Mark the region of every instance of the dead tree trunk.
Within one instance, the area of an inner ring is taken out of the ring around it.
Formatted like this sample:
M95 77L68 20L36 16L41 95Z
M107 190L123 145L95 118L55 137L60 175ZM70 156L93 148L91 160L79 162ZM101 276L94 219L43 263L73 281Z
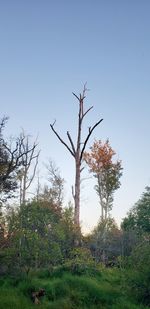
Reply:
M74 199L75 206L74 217L74 222L78 225L79 225L80 213L80 173L81 175L80 168L80 163L78 160L76 163L76 168L75 183L75 194L73 195Z
M75 188L76 189L72 188L72 192L75 204L74 219L75 224L78 226L80 225L80 181L81 173L83 169L82 167L83 155L88 141L94 129L101 123L103 119L100 119L94 126L90 127L87 136L82 144L83 145L81 148L82 126L83 120L84 118L87 114L93 107L93 106L84 111L84 100L86 96L86 93L87 89L85 85L83 91L78 97L74 92L73 94L76 98L79 104L78 120L77 137L76 148L75 146L72 139L70 134L67 130L67 134L70 144L70 146L64 141L56 131L54 128L55 122L53 124L49 124L52 130L59 140L68 150L74 158L75 162Z

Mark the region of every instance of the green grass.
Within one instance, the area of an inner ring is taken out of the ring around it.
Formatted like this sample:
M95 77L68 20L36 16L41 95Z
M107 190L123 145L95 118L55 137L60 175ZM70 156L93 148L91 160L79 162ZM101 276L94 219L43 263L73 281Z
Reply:
M47 272L45 272L45 277L40 274L33 273L27 278L15 279L15 280L8 278L0 280L0 309L31 309L35 307L30 298L31 292L39 289L40 288L45 288L46 294L41 301L41 304L37 307L41 309L104 309L108 308L117 309L130 309L147 308L141 305L137 305L136 302L128 296L123 286L126 283L122 280L123 274L120 275L120 271L116 269L103 269L100 276L99 272L93 277L72 275L71 273L65 272L60 276L50 275L49 277Z

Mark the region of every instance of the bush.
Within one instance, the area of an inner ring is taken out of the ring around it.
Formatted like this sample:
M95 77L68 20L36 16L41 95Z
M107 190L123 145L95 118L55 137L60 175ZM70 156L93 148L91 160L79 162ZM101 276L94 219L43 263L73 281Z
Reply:
M150 244L148 241L144 241L146 242L142 243L136 247L133 251L131 256L129 260L129 266L132 270L130 274L129 280L129 284L131 289L132 294L134 295L139 302L141 302L146 305L150 306Z
M91 251L85 248L76 248L72 250L70 254L70 258L69 260L65 262L64 266L65 270L71 272L72 274L81 275L87 274L88 275L93 275L98 271L91 255Z

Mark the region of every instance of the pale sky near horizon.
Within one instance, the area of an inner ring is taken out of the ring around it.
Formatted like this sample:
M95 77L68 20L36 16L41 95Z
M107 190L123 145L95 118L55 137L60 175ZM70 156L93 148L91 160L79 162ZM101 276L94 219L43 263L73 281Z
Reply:
M144 0L69 0L17 0L0 0L0 96L1 118L4 114L10 117L6 130L7 134L17 135L22 128L35 137L38 133L41 152L40 165L50 157L55 161L66 181L65 190L66 202L71 196L71 188L74 177L74 164L73 159L67 151L50 130L49 124L57 119L55 128L67 142L66 130L75 137L78 107L72 92L78 93L82 91L85 81L90 90L87 94L87 98L85 102L87 108L93 105L94 109L88 114L84 126L84 135L85 137L89 127L101 118L105 119L94 132L88 146L92 145L94 139L110 140L110 144L117 153L117 157L122 160L124 170L121 180L121 187L115 194L114 205L112 214L119 223L127 212L139 198L145 187L150 184L150 123L149 119L150 109L150 0ZM85 231L97 224L100 214L100 209L97 196L93 188L94 184L93 180L86 180L82 183L81 206L81 221Z

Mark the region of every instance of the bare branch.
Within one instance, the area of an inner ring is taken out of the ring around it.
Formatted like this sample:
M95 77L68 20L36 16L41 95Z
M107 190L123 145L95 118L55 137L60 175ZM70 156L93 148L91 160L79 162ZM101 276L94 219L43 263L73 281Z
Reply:
M59 135L55 130L52 123L51 125L50 123L50 126L52 130L55 134L62 144L66 147L73 157L75 157L74 153L73 152L70 148L62 139Z
M80 102L80 98L74 93L72 91L72 94L76 97L79 102Z
M2 172L0 183L2 190L5 186L5 182L7 186L7 182L11 184L10 180L11 182L13 179L13 185L11 190L12 190L14 185L14 189L16 188L17 180L23 181L22 180L23 174L20 179L16 177L18 174L18 170L22 165L24 169L24 179L26 176L26 184L27 182L27 173L30 166L32 160L37 158L38 161L38 156L40 154L36 155L35 154L35 149L37 145L34 141L33 146L29 147L28 137L25 136L24 132L21 133L19 137L15 140L15 144L11 138L9 145L5 140L4 141L1 131L4 126L7 119L8 118L4 118L0 124L0 141L2 150L2 160L1 164L3 164L4 168ZM38 162L37 162L35 167L33 171L33 175L28 181L30 187L30 185L35 175L35 170ZM24 186L24 189L26 189L26 186ZM22 170L21 168L20 171Z
M36 159L36 161L34 167L32 176L27 186L26 185L26 190L29 188L35 176L36 169L38 164L38 160L40 152L40 150L37 155L31 159L37 158Z
M3 176L3 180L6 180L7 178L10 174L11 173L19 166L19 162L21 155L19 152L19 142L16 142L16 145L14 150L11 150L11 147L8 147L6 143L5 144L3 139L3 143L2 145L10 155L9 161L7 163L7 170L5 171L5 175Z
M87 82L84 84L83 93L82 97L85 98L86 96L85 95L88 90L86 86L87 84Z
M67 131L67 135L69 140L72 147L72 149L75 156L75 151L76 153L75 149L72 139L70 135L69 131Z
M80 170L80 173L86 168L84 167L83 166Z
M87 81L84 85L82 97L84 99L86 96L86 92L90 90L91 89L89 89L85 86L87 86Z
M91 107L83 114L83 119L87 113L93 108L93 106Z
M35 142L31 150L30 151L30 156L28 156L29 152L25 154L26 159L27 159L25 164L26 168L26 170L27 172L30 167L31 163L33 159L38 157L40 155L38 154L34 156L34 152L37 145L35 145ZM28 150L28 146L27 144L27 148ZM28 164L27 162L28 160Z
M82 160L83 154L87 143L89 139L89 138L91 135L93 131L103 120L104 119L100 119L92 128L90 126L89 131L89 132L86 139L85 140L83 147L81 151L80 158L80 163Z
M53 127L55 125L56 121L56 119L55 119L52 125Z
M38 143L36 143L37 139L35 140L31 146L30 147L29 140L29 135L25 136L24 131L20 136L20 147L19 151L20 151L21 158L20 162L23 167L22 172L23 170L22 177L22 185L21 183L22 195L20 200L22 203L26 203L26 196L27 190L30 186L35 176L36 170L38 164L38 160L40 152L41 151L39 151L35 153ZM35 159L34 167L33 165L33 170L30 177L28 176L32 163Z
M1 118L0 127L0 137L3 129L4 129L5 125L7 122L9 118L8 116L3 116L2 120Z

